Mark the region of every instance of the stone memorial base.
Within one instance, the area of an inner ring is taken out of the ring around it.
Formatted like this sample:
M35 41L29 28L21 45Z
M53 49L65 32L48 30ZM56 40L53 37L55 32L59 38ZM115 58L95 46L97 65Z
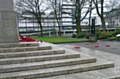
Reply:
M18 31L18 26L17 28L18 24L17 26L16 12L12 11L0 11L0 43L18 43L19 42Z
M96 36L90 36L89 38L90 42L96 42L97 40Z
M18 30L18 26L17 17L16 13L14 9L14 1L12 0L0 0L0 43L18 43L19 41Z

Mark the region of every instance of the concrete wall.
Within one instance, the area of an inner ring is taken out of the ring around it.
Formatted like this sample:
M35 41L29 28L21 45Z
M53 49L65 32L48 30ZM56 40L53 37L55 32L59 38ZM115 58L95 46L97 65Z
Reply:
M19 42L18 35L18 27L16 15L16 12L14 12L13 0L0 0L0 43L18 43Z

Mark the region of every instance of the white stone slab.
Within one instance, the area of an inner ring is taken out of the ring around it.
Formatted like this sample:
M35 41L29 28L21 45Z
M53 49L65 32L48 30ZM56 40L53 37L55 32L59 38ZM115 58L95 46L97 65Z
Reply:
M2 13L0 11L0 20L2 20Z
M0 11L14 11L14 4L13 0L0 0Z
M18 35L18 26L17 22L16 13L13 11L14 12L10 11L4 11L2 12L1 10L0 15L0 36L1 38L0 43L15 43L19 42Z
M3 11L1 12L2 14L1 13L2 19L15 19L16 21L16 16L17 16L16 12L12 11Z
M1 40L0 38L0 43L18 43L19 41L18 31L17 16L16 12L14 12L14 4L13 0L0 0L0 34Z

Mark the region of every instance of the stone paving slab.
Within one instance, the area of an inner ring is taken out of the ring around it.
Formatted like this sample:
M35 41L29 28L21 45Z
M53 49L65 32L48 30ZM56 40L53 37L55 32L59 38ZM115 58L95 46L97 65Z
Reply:
M33 70L25 71L10 73L6 73L0 74L0 79L23 79L23 77L26 78L35 79L36 77L40 77L55 76L55 77L41 78L36 78L38 79L107 79L110 74L111 78L112 76L117 75L119 71L117 71L119 68L119 64L115 64L116 67L114 68L110 68L113 67L114 65L114 64L110 62L114 62L110 60L112 60L112 57L111 59L107 59L108 58L112 55L109 55L106 51L103 55L102 51L91 50L83 47L80 47L80 49L75 49L73 45L57 45L53 44L55 45L48 43L40 43L40 47L48 46L52 46L52 48L57 49L66 49L64 50L68 53L65 54L74 54L78 55L78 53L81 57L86 56L88 56L97 58L97 63L93 63L81 65L70 66L62 67L53 68L40 70ZM114 74L110 73L110 70L113 71ZM104 70L95 70L97 69L102 69ZM77 72L81 72L83 73L75 73ZM60 76L56 76L54 75L62 75ZM110 69L103 69L104 68L108 68ZM116 58L116 57L114 54L113 56ZM90 71L90 70L94 70L95 71ZM117 69L114 71L112 70ZM88 72L83 72L85 71L86 71ZM70 75L65 75L68 74ZM108 55L109 57L107 57ZM107 58L105 59L103 58ZM115 59L114 61L116 61ZM117 73L114 73L115 72ZM45 74L46 73L48 74ZM18 76L20 77L17 77Z
M35 62L46 61L53 60L66 59L75 58L80 57L80 54L62 54L58 55L52 55L48 56L50 55L46 56L48 55L44 56L38 56L26 57L12 58L10 58L0 59L0 63L1 65L8 64L15 64L22 63Z
M115 65L115 67L113 68L111 68L99 70L92 71L79 73L71 74L67 75L57 76L45 78L36 78L39 79L120 79L120 55L114 54L111 53L98 50L91 49L83 47L80 47L80 49L75 49L74 46L76 45L72 45L58 44L59 45L55 44L45 43L48 44L52 45L53 49L55 47L60 47L66 49L67 52L68 50L72 52L76 52L81 54L81 58L82 56L83 55L96 57L99 61L99 59L103 59L105 61L109 61L114 63Z
M13 52L21 52L30 51L43 50L51 50L53 48L50 46L46 46L38 47L40 46L36 46L32 47L21 47L9 48L0 48L0 53L4 53Z
M26 47L35 46L39 46L39 43L35 42L37 43L10 43L4 44L0 44L0 48L7 48L20 47L24 47L28 46Z
M97 50L104 51L115 54L119 54L120 56L120 51L119 53L120 49L120 42L114 41L103 41L99 40L96 42L90 42L76 43L67 43L67 45L72 45L79 46L92 49ZM95 47L95 46L99 46L100 47ZM106 46L107 46L107 47L106 48Z
M95 63L84 64L71 66L60 67L54 68L45 69L35 70L23 71L19 72L7 73L0 74L0 79L11 79L9 78L13 79L20 78L18 79L23 78L29 78L33 79L37 77L42 77L40 78L45 77L54 76L59 75L70 74L75 73L88 71L95 70L99 69L110 68L114 66L114 64L110 62L104 62L100 60Z
M47 50L34 51L31 51L27 52L29 51L25 52L18 52L4 53L0 53L0 59L3 58L9 58L22 57L34 56L38 56L49 55L60 54L64 54L65 52L65 50L61 49L56 50L58 49L51 49L53 50L49 50L45 51Z
M80 53L82 57L82 55L84 55L93 56L97 58L98 59L102 59L106 61L114 62L115 66L114 68L100 70L92 71L83 73L83 75L84 73L86 77L88 76L89 77L88 73L89 74L94 73L94 75L95 75L93 79L110 79L111 78L116 79L120 79L120 75L119 77L120 73L120 55L116 54L113 54L111 53L98 50L91 49L83 47L80 47L80 49L76 49L75 50L74 45L67 45L61 44L60 46L70 50L72 51L76 51ZM98 74L102 74L102 76L105 78L101 78L101 75L97 75ZM81 78L81 77L85 76L84 75L82 76L77 76ZM71 77L73 76L71 75L67 75ZM79 79L80 78L75 78L75 79ZM82 78L82 79L86 79L87 78ZM119 78L114 78L117 77ZM80 75L82 73L79 74Z
M50 61L38 62L28 63L18 64L4 65L0 65L0 73L10 72L23 71L28 70L41 69L48 68L59 67L73 65L82 64L91 63L95 63L96 62L96 58L91 57L93 58L89 57L82 57L78 58L72 59L56 60Z

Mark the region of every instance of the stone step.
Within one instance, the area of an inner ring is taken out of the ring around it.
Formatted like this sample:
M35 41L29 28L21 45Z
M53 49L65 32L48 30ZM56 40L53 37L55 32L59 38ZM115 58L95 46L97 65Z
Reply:
M65 50L59 49L57 50L46 50L36 51L22 52L15 52L11 53L13 52L9 53L0 53L0 58L9 58L22 57L35 56L49 55L60 54L64 54L65 52Z
M0 48L0 53L6 53L10 52L8 53L13 52L20 52L31 51L44 50L51 50L53 48L50 46L45 46L41 47L35 46L33 47L21 47L9 48Z
M14 58L10 58L0 59L0 65L11 64L17 64L20 63L18 64L23 63L36 62L45 61L56 60L65 59L76 58L80 57L80 54L61 54L57 55L51 55L39 56L25 57Z
M50 61L38 62L29 63L19 64L4 65L0 65L0 73L2 73L15 72L22 71L30 70L41 69L48 68L59 67L73 65L81 64L92 63L96 62L96 58L90 57L85 57L83 58L77 58L71 59L57 60Z
M28 47L35 46L39 46L39 43L8 43L6 44L0 44L0 48L7 48L20 47Z
M113 76L107 79L120 79L120 75L115 75L117 76Z
M51 68L43 69L32 70L26 71L14 72L8 73L4 73L0 74L0 79L29 79L27 78L33 79L38 78L36 79L40 78L53 76L62 75L75 73L89 71L101 69L114 67L114 64L110 62L101 62L97 61L96 63L83 64L79 65L66 66L62 67Z

